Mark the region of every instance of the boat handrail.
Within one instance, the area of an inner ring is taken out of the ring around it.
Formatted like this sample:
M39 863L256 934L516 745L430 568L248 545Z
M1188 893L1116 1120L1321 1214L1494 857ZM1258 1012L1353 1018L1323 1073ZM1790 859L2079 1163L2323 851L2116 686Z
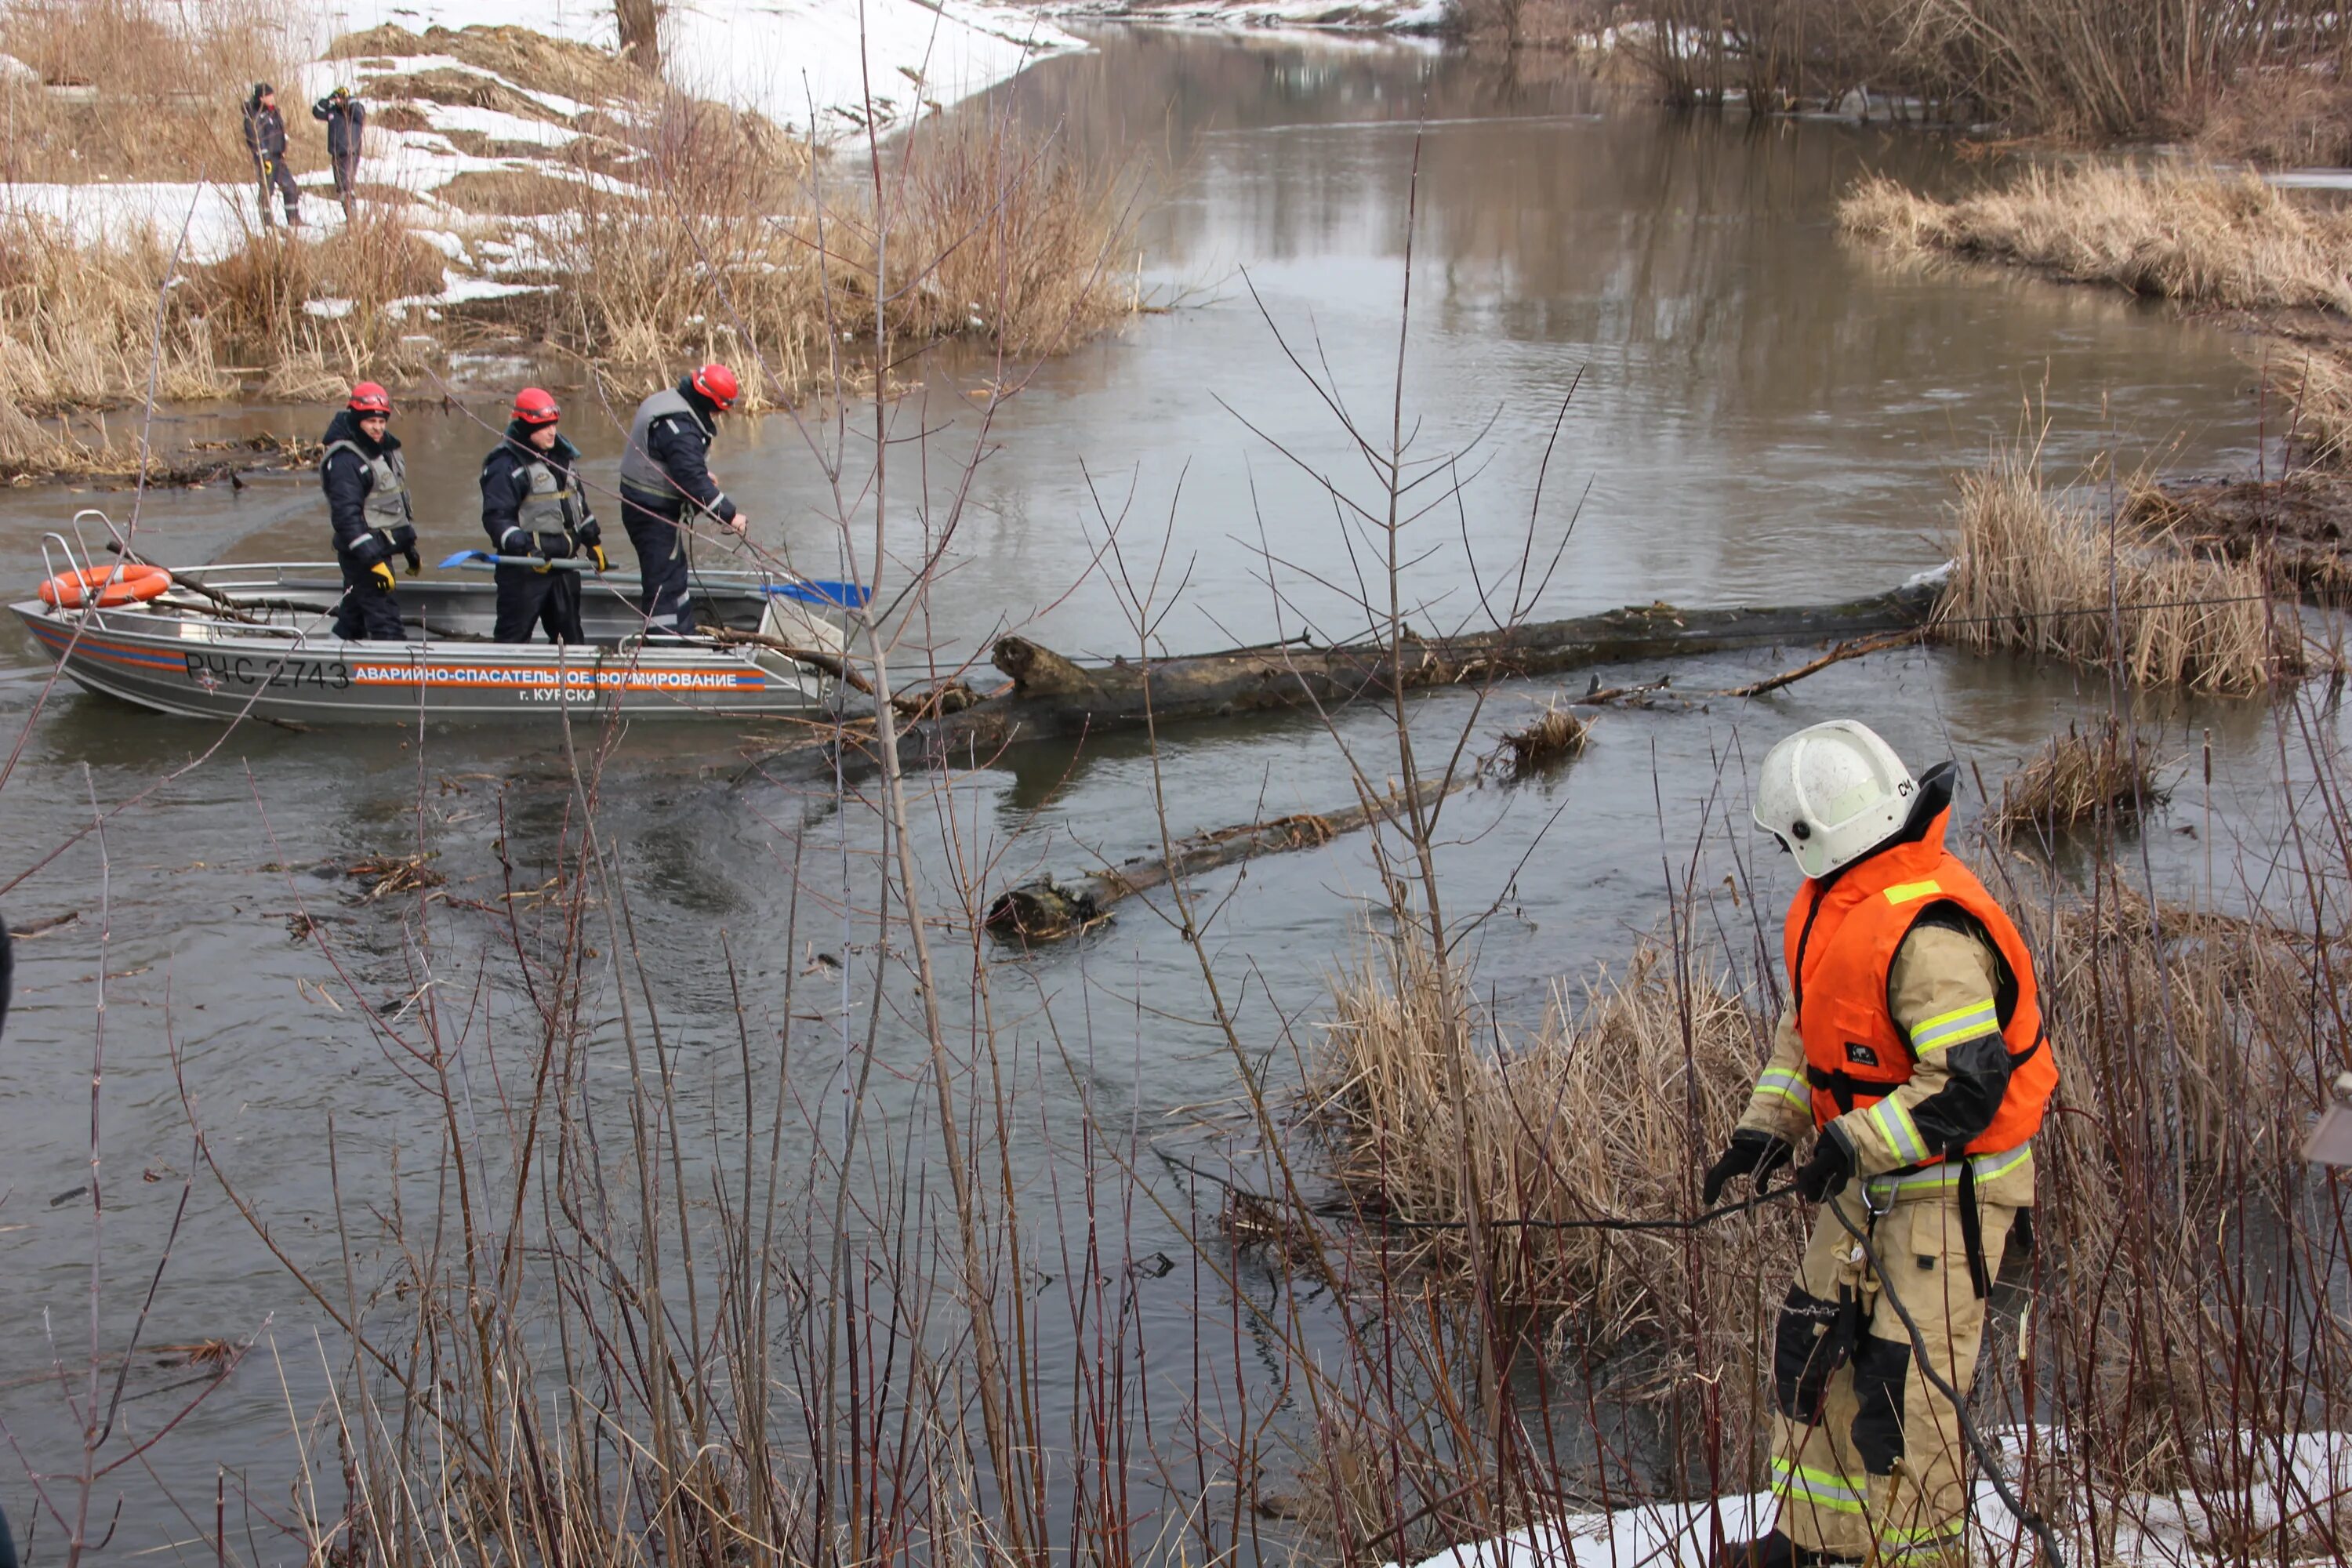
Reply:
M51 582L67 574L59 573L50 552L52 542L64 556L68 573L79 580L85 569L77 554L73 543L58 531L48 531L42 534L40 543L44 564L44 582Z

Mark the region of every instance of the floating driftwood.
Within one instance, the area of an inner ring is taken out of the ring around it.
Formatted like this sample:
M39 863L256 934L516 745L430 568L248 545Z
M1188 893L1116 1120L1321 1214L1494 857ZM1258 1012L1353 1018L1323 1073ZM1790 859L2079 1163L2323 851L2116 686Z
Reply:
M1408 637L1397 645L1366 643L1337 647L1272 645L1198 656L1084 667L1024 637L1001 637L992 650L993 663L1013 680L1009 689L911 727L905 739L908 760L967 762L1013 742L1206 718L1312 707L1328 710L1365 697L1534 676L1628 660L1677 658L1786 643L1812 643L1918 628L1933 608L1935 589L1922 586L1825 606L1682 609L1664 603L1454 637Z
M1010 889L992 900L983 915L983 927L1000 936L1032 942L1058 940L1105 922L1118 901L1171 881L1263 856L1319 846L1402 810L1407 795L1400 790L1329 813L1303 813L1205 831L1177 841L1171 855L1137 858L1065 886L1050 877ZM1422 801L1431 803L1476 782L1466 771L1449 780L1433 776L1420 784Z

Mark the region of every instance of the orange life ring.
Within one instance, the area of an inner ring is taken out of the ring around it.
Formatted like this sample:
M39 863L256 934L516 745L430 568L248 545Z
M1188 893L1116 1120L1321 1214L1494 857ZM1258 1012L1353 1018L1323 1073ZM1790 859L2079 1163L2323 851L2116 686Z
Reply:
M37 595L44 603L56 607L79 608L92 601L101 608L153 599L172 588L172 575L163 568L143 564L125 564L119 567L91 567L59 574L41 584Z

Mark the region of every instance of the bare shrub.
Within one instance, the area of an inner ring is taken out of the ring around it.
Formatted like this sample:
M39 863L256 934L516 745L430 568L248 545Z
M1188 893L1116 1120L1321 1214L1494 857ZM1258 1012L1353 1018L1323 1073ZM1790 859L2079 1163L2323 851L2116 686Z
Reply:
M1670 98L1717 102L1737 90L1752 105L1780 111L1810 102L1829 105L1858 89L1948 120L2000 121L2017 130L2095 140L2193 132L2210 98L2242 79L2263 80L2280 70L2333 68L2347 42L2346 18L2326 0L2268 0L2244 5L2199 0L2152 7L2142 0L1643 0L1616 9L1616 21L1636 23L1634 49Z
M642 186L643 195L589 180L568 218L536 231L551 275L564 279L549 331L583 353L625 367L667 363L684 343L766 370L759 396L780 401L805 391L832 322L854 320L881 292L892 337L917 342L983 333L1017 354L1061 353L1130 312L1137 303L1127 248L1132 223L1126 183L1007 124L982 120L917 136L890 187L887 259L869 199L820 186L806 147L753 119L670 98L635 117L625 156L583 142L583 176L608 170Z
M1090 165L1060 142L1024 132L999 117L972 117L919 139L907 162L906 219L915 282L899 331L921 338L982 332L1012 353L1063 353L1132 312L1137 301L1129 253L1133 217L1131 184L1115 168Z
M2208 157L2276 166L2339 165L2352 158L2352 89L2331 71L2292 66L2247 72L2217 92L2195 140L2199 152Z
M2294 610L2272 599L2266 573L2259 563L2201 559L2160 542L2149 543L2102 528L2087 511L2045 489L2037 445L1998 449L1982 468L1961 474L1955 513L1954 569L1934 617L1935 636L1976 652L2002 648L2119 671L2135 683L2229 692L2258 691L2304 668L2302 636Z

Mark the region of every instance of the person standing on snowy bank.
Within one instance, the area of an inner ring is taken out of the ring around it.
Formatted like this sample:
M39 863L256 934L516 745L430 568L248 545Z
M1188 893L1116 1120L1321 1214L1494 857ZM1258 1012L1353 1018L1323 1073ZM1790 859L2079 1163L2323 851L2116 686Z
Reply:
M286 162L288 137L272 85L256 82L243 108L243 134L254 161L259 190L260 215L265 227L272 226L271 195L274 188L282 200L288 226L300 228L299 191Z
M1979 1355L1987 1294L2012 1227L2029 1219L2035 1189L2032 1146L2058 1079L2030 955L2011 917L1945 844L1957 770L1948 761L1915 781L1895 752L1864 724L1840 720L1805 729L1774 745L1762 763L1753 816L1805 873L1783 932L1790 1006L1729 1146L1706 1174L1702 1196L1711 1208L1733 1177L1751 1173L1759 1189L1810 1133L1813 1148L1793 1180L1805 1200L1823 1205L1777 1321L1773 1355L1772 1485L1779 1522L1765 1537L1724 1545L1716 1568L1799 1568L1869 1560L1895 1568L1958 1568L1965 1563L1969 1483L1957 1410L1921 1374L1895 1297L1915 1319L1935 1371L1965 1397Z
M333 173L337 198L349 215L354 187L366 115L364 105L343 85L338 85L311 107L313 119L326 123L328 150Z

